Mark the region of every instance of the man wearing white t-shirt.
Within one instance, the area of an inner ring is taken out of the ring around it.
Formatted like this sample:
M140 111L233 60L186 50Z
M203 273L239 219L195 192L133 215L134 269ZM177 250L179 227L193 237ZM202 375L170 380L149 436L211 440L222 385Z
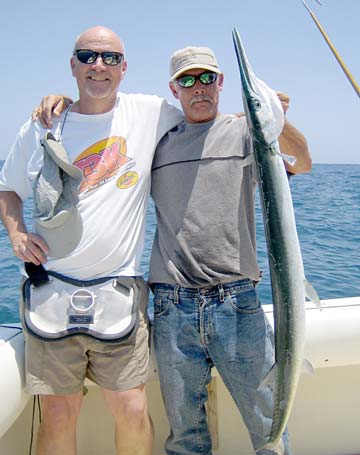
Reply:
M135 281L142 293L137 330L121 344L111 344L82 335L78 335L51 342L26 334L26 388L29 393L41 395L42 418L37 441L37 454L42 455L76 454L76 425L82 402L84 379L88 377L99 385L116 422L116 446L118 455L143 455L151 453L152 441L151 427L147 411L144 386L148 370L148 335L146 311L147 289L141 284L140 260L143 247L145 215L150 187L151 164L156 146L163 135L178 123L182 116L179 110L159 97L118 93L118 89L127 69L123 43L115 33L105 27L94 27L81 34L76 40L70 68L78 84L79 98L70 108L54 121L50 131L66 150L70 162L82 171L77 207L80 223L73 222L73 236L80 235L70 252L62 232L69 232L69 228L56 234L43 230L47 243L38 233L28 232L23 221L23 201L31 195L39 180L39 171L45 167L41 142L47 132L39 123L28 121L21 129L0 174L0 215L9 235L15 255L24 262L44 266L47 271L53 271L77 280L93 280L108 276L136 277Z

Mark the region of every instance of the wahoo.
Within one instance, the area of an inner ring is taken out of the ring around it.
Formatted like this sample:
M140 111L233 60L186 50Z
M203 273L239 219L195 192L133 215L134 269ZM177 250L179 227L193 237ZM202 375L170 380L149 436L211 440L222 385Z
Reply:
M233 37L241 77L243 102L247 121L252 139L266 238L271 281L274 315L275 349L275 363L260 387L270 383L274 391L274 406L272 424L267 441L264 446L256 449L271 449L281 443L280 438L286 427L295 396L302 368L305 337L305 294L319 301L316 293L305 280L302 258L296 227L290 190L282 156L279 149L278 138L284 126L284 116L281 104L275 92L255 76L249 64L238 32L234 28Z

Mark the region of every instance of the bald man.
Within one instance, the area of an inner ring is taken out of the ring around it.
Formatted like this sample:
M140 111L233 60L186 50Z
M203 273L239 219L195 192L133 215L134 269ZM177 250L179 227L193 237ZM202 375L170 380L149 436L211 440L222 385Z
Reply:
M130 335L119 344L79 334L50 341L44 335L43 340L26 331L26 389L30 394L40 394L43 413L37 441L37 455L76 455L76 426L82 403L84 379L88 377L102 388L104 397L114 417L116 431L115 440L118 455L143 455L152 453L152 431L147 411L144 387L148 372L148 323L146 314L147 288L140 275L140 260L143 248L145 215L150 188L151 165L155 149L161 137L182 119L182 113L163 99L154 96L122 94L119 90L119 86L126 73L127 66L123 42L112 30L98 26L83 32L76 40L70 62L72 74L78 85L78 100L54 121L50 131L67 153L70 164L65 171L75 166L81 170L76 211L80 222L70 221L56 236L47 229L29 233L23 221L23 201L33 194L38 199L39 171L45 169L42 142L47 130L38 122L28 121L20 130L0 175L0 215L9 235L15 255L24 262L81 282L111 277L134 277L138 307L136 324ZM69 251L69 239L73 244Z

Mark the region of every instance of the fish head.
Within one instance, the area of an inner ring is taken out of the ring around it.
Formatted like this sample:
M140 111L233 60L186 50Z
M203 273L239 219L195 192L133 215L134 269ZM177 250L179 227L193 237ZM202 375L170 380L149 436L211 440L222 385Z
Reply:
M244 108L248 126L251 131L254 138L259 141L264 141L269 145L276 141L280 135L284 126L284 112L280 101L275 91L270 88L263 81L256 77L248 61L239 33L234 28L233 33L233 39L239 67L242 86L242 93Z

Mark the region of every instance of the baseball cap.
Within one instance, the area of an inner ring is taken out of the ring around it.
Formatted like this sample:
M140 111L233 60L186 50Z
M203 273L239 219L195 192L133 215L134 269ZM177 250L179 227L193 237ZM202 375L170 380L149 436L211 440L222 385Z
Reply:
M45 150L44 150L58 166L60 168L67 174L71 177L77 180L81 181L82 177L82 171L78 167L74 165L70 162L66 151L64 147L61 143L57 141L52 133L48 132L40 141Z
M35 232L45 240L49 247L49 257L64 257L74 250L80 241L83 230L82 218L77 209L78 197L78 187L82 179L82 171L71 163L63 145L57 141L50 132L40 141L43 147L44 157L43 165L34 189L34 224Z
M184 72L191 69L203 69L215 72L219 74L222 73L220 69L213 51L207 47L197 47L189 46L175 51L172 55L170 63L170 77L171 81L175 80Z

